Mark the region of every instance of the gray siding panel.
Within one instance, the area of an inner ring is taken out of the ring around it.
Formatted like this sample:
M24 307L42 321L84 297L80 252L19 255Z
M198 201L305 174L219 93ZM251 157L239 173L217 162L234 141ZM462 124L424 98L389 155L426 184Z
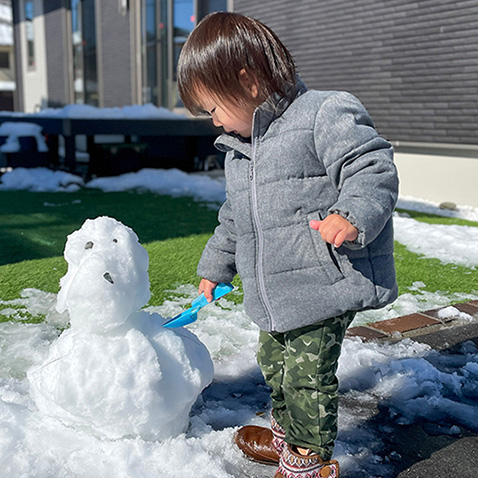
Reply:
M68 75L69 70L68 63L68 56L65 51L68 44L66 38L65 11L62 5L62 0L50 0L48 3L49 8L44 13L45 25L46 58L48 82L48 98L46 107L61 107L69 102L68 85L69 80Z
M101 2L101 9L100 27L101 37L101 48L102 52L101 59L102 64L103 86L102 96L103 102L102 106L107 107L123 106L132 103L131 66L131 49L130 44L131 40L130 23L129 15L122 15L119 11L118 6L118 2Z
M14 95L14 107L15 111L23 111L24 107L24 103L23 99L24 89L23 78L21 72L21 65L23 60L22 58L20 45L21 45L20 11L20 3L14 1L12 4L12 13L13 25L14 45L15 71L15 77L16 87Z
M397 0L297 0L293 3L285 0L266 1L234 0L235 11L258 18L274 29L293 54L299 71L309 88L350 91L361 99L371 114L379 131L390 140L450 143L478 144L478 1L429 0L425 1Z

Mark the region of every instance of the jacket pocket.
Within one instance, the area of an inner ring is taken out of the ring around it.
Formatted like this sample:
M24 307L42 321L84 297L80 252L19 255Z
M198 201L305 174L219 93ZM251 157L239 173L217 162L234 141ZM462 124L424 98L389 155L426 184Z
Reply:
M319 212L307 214L307 225L314 249L317 257L318 263L328 277L331 283L335 283L345 278L341 267L339 256L334 252L334 246L323 240L319 232L311 228L309 225L310 220L322 220L324 216Z

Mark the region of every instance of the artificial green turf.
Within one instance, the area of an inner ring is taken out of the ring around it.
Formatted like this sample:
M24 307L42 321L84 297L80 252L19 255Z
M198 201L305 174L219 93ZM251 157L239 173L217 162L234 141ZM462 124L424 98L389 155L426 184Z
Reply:
M84 190L77 193L56 193L0 192L0 300L17 299L23 289L32 288L55 293L59 291L59 280L66 273L67 265L63 257L63 250L67 235L80 228L85 219L105 215L116 218L133 229L150 255L149 275L152 295L149 305L159 305L181 284L199 284L199 279L196 275L196 267L205 244L217 225L217 211L187 198L174 198L147 193L105 193L98 191ZM415 292L408 289L416 282L422 282L426 285L422 290L433 292L478 294L478 270L450 264L443 264L437 259L428 259L407 250L405 246L395 243L396 267L400 293ZM404 211L419 221L441 224L454 224L478 226L478 223L414 212ZM0 315L0 321L10 319L6 316ZM242 296L238 294L233 300L240 301ZM240 286L240 280L236 279L234 284Z
M115 218L134 230L142 244L165 239L188 236L192 234L211 233L217 223L217 212L205 205L196 202L190 198L175 198L148 193L125 192L107 193L95 190L82 190L76 193L35 193L24 191L0 191L0 265L14 263L26 260L62 256L67 235L80 228L86 219L105 215Z
M410 293L409 289L416 282L422 282L426 286L420 289L432 292L440 291L447 294L455 292L478 295L478 270L452 264L443 264L439 259L430 259L423 256L411 252L402 244L395 242L395 260L397 276L397 280L399 287L399 294Z

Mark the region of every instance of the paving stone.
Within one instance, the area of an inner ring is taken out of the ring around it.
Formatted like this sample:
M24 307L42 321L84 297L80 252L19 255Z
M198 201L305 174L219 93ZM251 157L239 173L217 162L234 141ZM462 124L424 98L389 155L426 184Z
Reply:
M476 318L478 318L478 303L475 305L471 303L462 303L460 304L455 304L453 307L457 308L460 311L468 314Z
M360 337L366 340L379 339L385 338L389 335L370 327L366 326L356 326L358 327L353 327L347 330L347 336L355 336Z
M437 325L442 323L441 321L420 313L416 313L396 318L368 324L369 327L372 327L386 333L391 334L395 332L399 332L401 333L420 328L426 327L432 325Z

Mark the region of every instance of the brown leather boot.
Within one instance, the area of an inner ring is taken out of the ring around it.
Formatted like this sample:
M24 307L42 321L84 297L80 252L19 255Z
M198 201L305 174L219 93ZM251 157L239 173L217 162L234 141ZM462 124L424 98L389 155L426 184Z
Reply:
M339 478L339 465L337 461L333 460L324 462L318 454L304 456L296 452L291 445L286 444L280 458L279 468L273 478Z
M280 455L285 444L284 439L285 433L284 429L280 426L271 414L271 429L250 425L240 428L235 436L235 443L246 456L253 461L264 464L279 464Z
M235 436L235 443L246 456L248 458L255 462L271 465L278 464L280 457L272 442L273 438L272 432L270 429L257 426L250 425L240 428Z

